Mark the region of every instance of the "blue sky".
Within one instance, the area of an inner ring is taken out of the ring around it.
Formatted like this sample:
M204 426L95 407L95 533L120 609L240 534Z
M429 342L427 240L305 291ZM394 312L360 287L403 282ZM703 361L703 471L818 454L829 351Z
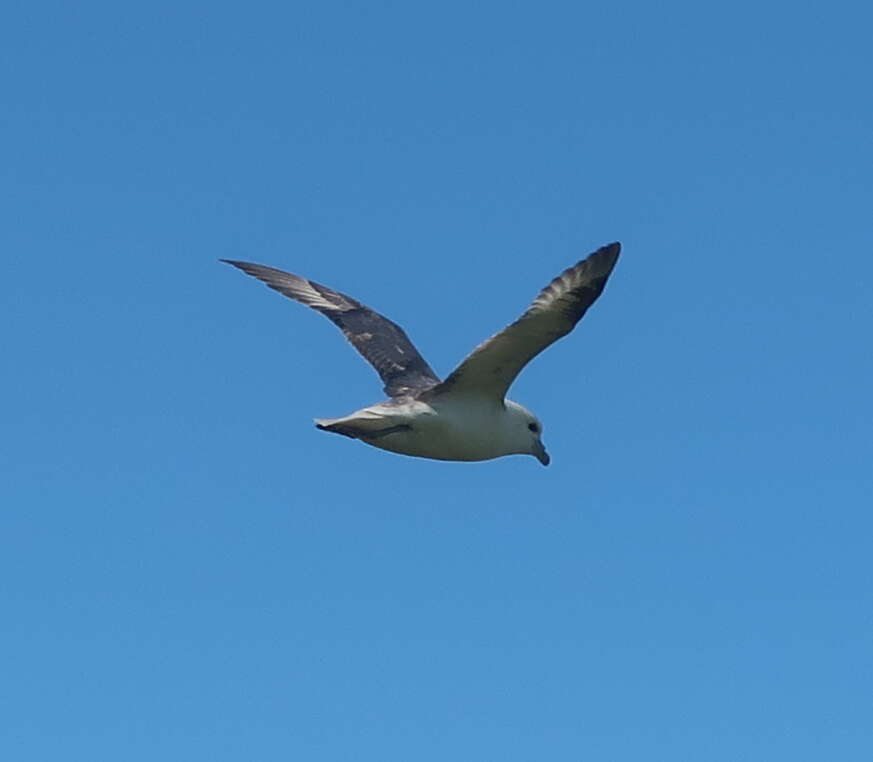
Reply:
M3 280L0 470L3 681L0 750L4 760L369 760L807 760L868 758L872 751L873 601L871 572L873 244L869 8L856 4L542 3L35 3L7 3L0 24L3 96L0 228ZM407 459L314 430L311 418L339 416L381 397L379 380L327 321L216 262L219 257L253 260L298 272L356 296L403 325L437 372L445 375L475 344L515 318L548 279L602 244L619 239L625 252L602 299L578 328L524 371L511 395L541 416L553 465L518 456L474 465Z

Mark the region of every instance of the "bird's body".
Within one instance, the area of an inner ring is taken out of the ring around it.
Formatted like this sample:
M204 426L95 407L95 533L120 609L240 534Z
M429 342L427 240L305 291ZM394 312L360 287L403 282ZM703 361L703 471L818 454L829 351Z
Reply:
M453 398L449 396L428 401L412 398L385 402L370 406L339 419L316 419L317 428L362 439L373 446L396 453L439 460L458 461L483 461L509 454L537 454L540 460L549 461L543 447L531 453L529 422L535 420L531 413L516 403L506 399L505 405L489 405L470 397Z
M513 380L530 360L555 341L569 333L601 293L619 255L620 246L616 243L604 247L566 270L543 289L525 313L511 325L478 346L444 381L440 380L399 326L352 298L317 283L277 269L251 263L225 260L276 290L324 314L341 329L353 346L370 362L381 376L390 399L338 419L316 419L317 428L354 438L381 449L412 456L451 461L481 461L512 454L531 454L546 466L550 460L541 441L542 426L532 412L504 396Z

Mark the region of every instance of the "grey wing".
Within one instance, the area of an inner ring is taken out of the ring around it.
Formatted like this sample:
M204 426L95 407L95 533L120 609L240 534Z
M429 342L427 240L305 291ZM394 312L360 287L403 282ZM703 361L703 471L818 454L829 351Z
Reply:
M314 282L277 269L253 263L223 259L223 261L262 281L271 288L320 312L337 325L355 348L377 371L384 384L384 390L391 398L415 394L439 383L439 379L417 350L403 330L393 322L350 297Z
M444 381L426 393L428 397L447 393L458 394L475 394L503 400L512 382L528 362L557 340L570 333L601 293L620 253L620 244L616 242L603 247L557 276L539 294L524 314L512 324L477 347Z

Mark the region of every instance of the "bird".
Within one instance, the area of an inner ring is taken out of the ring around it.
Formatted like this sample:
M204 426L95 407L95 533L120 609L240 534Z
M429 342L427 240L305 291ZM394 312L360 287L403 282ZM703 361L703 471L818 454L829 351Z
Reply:
M276 291L321 313L339 327L350 343L378 372L388 399L340 418L314 418L317 429L355 439L380 449L404 455L446 461L477 462L514 454L531 455L545 466L551 462L542 439L543 424L528 408L505 397L512 383L527 363L556 341L570 333L600 295L618 259L622 245L616 242L603 246L558 275L542 289L521 317L480 344L443 380L437 376L400 326L353 298L308 279L272 267L239 260L220 260L259 280Z

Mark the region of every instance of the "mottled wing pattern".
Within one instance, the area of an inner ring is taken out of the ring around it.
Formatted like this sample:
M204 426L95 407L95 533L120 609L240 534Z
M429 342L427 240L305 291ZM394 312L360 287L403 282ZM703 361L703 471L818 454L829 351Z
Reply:
M271 288L320 312L341 329L348 340L376 370L383 381L385 393L392 397L400 397L414 394L437 384L440 380L419 353L406 334L398 325L352 298L314 282L274 268L242 261L221 260L262 281Z
M474 394L496 398L502 401L511 384L526 364L550 345L570 332L600 295L620 253L620 243L613 243L603 247L560 274L540 292L526 312L515 322L477 347L443 382L426 393L430 397L446 393L459 394Z

